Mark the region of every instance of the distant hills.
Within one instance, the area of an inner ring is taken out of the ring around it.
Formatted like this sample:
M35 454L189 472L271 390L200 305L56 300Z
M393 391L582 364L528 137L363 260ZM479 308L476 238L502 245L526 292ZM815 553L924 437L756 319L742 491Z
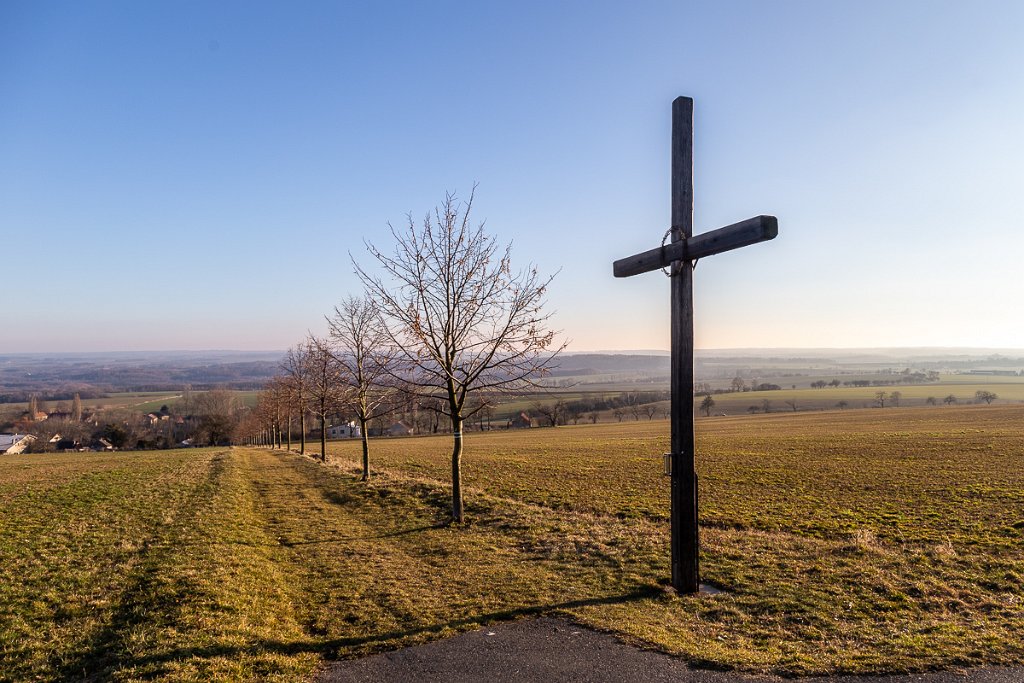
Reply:
M173 391L188 386L196 390L219 388L249 390L258 389L278 371L284 351L212 351L109 352L99 353L38 353L0 354L0 402L24 401L32 394L61 401L77 392L83 395L125 391ZM1024 371L1024 350L1002 349L925 348L827 349L754 349L699 349L695 355L695 376L700 381L726 380L738 376L749 378L794 377L896 372L906 368L944 372ZM668 383L670 358L665 351L638 351L634 352L572 352L563 354L549 377L557 385L613 385L619 382Z
M243 390L258 389L278 371L283 352L214 351L191 352L174 352L47 353L43 354L0 354L0 402L23 402L32 392L49 399L64 400L79 392L83 396L122 391L155 391L178 390L187 385L198 390L220 387Z

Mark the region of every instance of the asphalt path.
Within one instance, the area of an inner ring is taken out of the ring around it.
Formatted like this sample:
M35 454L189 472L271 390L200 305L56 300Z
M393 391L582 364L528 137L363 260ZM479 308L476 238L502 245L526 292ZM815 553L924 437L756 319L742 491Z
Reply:
M318 677L318 683L420 682L439 681L454 683L486 682L633 683L776 683L793 680L690 668L682 659L625 644L610 635L582 627L562 619L538 618L498 624L444 640L355 660L331 663ZM882 676L830 676L797 679L802 683L1024 683L1024 669L984 668L970 670Z

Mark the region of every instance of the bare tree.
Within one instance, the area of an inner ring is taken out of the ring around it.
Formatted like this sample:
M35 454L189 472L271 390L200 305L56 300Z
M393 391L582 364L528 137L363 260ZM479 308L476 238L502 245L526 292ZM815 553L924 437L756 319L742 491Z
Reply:
M625 399L631 413L636 421L639 421L642 411L639 393L629 393L625 395Z
M489 402L485 401L484 405L481 408L479 418L480 416L480 423L481 431L484 431L484 421L486 421L486 430L491 431L491 422L494 417L494 406Z
M326 446L328 416L337 412L347 397L349 387L342 379L341 367L327 340L310 335L307 342L306 360L308 367L310 406L319 423L320 437L320 458L322 463L327 461Z
M894 391L890 393L889 398L891 402L894 407L900 407L900 401L902 398L902 393L899 391Z
M310 397L309 390L309 368L308 359L309 351L307 343L303 342L288 350L281 367L285 375L292 408L299 418L300 436L300 454L305 454L306 423L305 418ZM289 451L290 447L291 418L289 415Z
M534 412L538 413L548 420L551 427L555 427L564 422L565 404L561 399L553 402L542 402L540 401L534 402L533 407Z
M240 412L240 407L233 392L223 389L215 389L195 395L194 412L198 419L198 428L197 439L212 446L231 444Z
M285 422L288 421L288 429L290 433L290 417L292 412L290 388L286 378L279 375L271 378L265 386L264 390L260 393L257 405L257 413L268 427L270 431L272 446L279 448L284 447L285 429ZM290 449L290 434L287 435L289 451Z
M452 464L452 519L462 523L464 515L461 469L463 446L462 422L480 407L466 409L466 397L471 393L517 390L533 385L565 346L555 344L555 333L546 328L550 314L543 311L544 295L552 278L542 278L534 266L517 272L512 270L510 245L500 250L495 238L485 233L482 223L473 228L470 218L474 194L463 205L450 193L439 208L427 214L419 227L410 215L405 230L390 229L396 243L391 256L368 244L370 252L391 282L387 282L356 265L357 272L368 290L378 300L389 323L389 333L400 354L404 377L417 393L428 394L439 390L444 398L443 410L451 422L453 437Z
M269 388L266 388L257 395L255 408L239 423L238 431L247 441L252 440L257 446L266 445L263 438L272 431L273 412L272 399Z
M391 339L380 315L378 304L373 298L366 296L360 298L348 296L334 311L328 322L336 360L341 368L341 379L349 388L351 396L350 403L359 422L362 442L362 481L370 478L369 460L368 425L370 420L382 416L393 409L394 405L389 400L395 392L387 381L393 370L395 353L390 343ZM416 417L411 422L415 428Z
M644 406L644 411L650 422L657 416L661 413L661 407L656 403L652 403Z
M885 408L885 403L888 398L887 392L883 391L879 391L875 393L875 401L881 408Z
M710 418L710 413L715 404L714 400L710 394L706 394L701 404L700 409L705 412L706 416Z
M798 408L797 399L788 399L783 402L792 409L792 411L796 412Z
M275 398L274 402L278 410L279 429L278 446L285 448L290 452L292 448L293 426L293 421L296 414L296 405L295 392L289 375L275 375L271 380L269 386Z
M293 411L290 404L291 398L290 389L285 378L280 376L276 376L271 379L270 386L271 402L273 406L276 425L276 448L284 448L286 438L290 451L291 429L291 418Z
M978 390L975 394L976 401L982 401L988 404L990 404L999 397L993 392L986 390Z

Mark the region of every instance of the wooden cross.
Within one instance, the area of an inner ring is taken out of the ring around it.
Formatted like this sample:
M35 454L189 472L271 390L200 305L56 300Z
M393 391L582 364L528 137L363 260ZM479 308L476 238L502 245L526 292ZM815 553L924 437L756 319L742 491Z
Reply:
M680 593L695 593L699 591L698 492L694 463L693 328L693 310L692 287L693 267L697 259L775 238L778 232L777 219L771 216L760 216L697 236L692 236L693 191L692 176L692 123L693 99L679 96L673 101L671 183L671 243L615 262L613 270L616 277L625 277L670 266L671 288L671 510L671 579L673 587Z

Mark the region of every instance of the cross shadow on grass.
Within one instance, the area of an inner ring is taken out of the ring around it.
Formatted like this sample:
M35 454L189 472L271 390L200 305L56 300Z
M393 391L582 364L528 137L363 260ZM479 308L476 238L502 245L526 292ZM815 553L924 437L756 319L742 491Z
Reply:
M334 653L343 648L387 643L391 641L400 641L411 637L453 629L457 630L467 626L542 616L582 607L621 604L663 595L664 591L656 584L641 586L634 590L620 595L580 599L551 604L520 607L474 615L435 624L409 629L386 632L357 637L331 639L323 641L321 652L327 654Z
M314 653L327 660L351 658L354 654L345 650L357 647L359 656L406 646L410 639L431 640L430 636L451 631L463 631L472 626L554 614L563 611L581 607L618 604L656 597L663 593L657 585L643 585L632 591L618 595L574 600L558 603L528 606L468 615L455 619L406 629L376 632L364 636L287 641L273 640L258 640L245 645L214 644L205 646L181 648L164 652L132 654L124 649L111 647L119 638L104 640L96 643L96 648L61 669L60 674L68 678L81 678L85 672L99 677L122 668L138 668L157 676L169 664L197 659L228 658L244 656L257 657L263 653L289 656ZM130 622L111 623L110 629L130 627Z
M132 663L133 657L126 655L131 649L131 634L141 627L150 624L156 614L161 624L172 625L178 621L182 602L180 592L183 587L167 584L163 579L164 557L170 548L170 544L161 544L154 538L146 542L141 549L139 567L129 576L110 619L78 651L51 655L50 662L57 680L108 680L113 672Z

